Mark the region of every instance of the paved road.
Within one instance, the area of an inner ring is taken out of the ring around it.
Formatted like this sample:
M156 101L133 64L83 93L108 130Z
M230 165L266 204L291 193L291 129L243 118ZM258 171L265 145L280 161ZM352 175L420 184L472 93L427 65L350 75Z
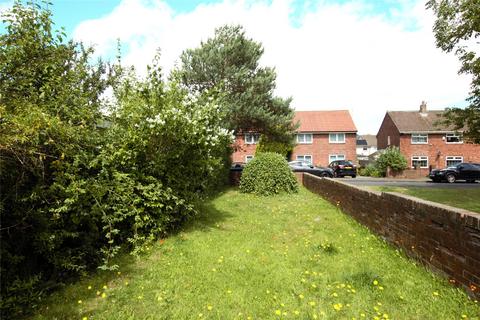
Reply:
M428 180L404 180L384 179L380 178L360 177L353 179L349 177L339 178L337 180L347 183L360 186L381 186L404 187L423 187L455 189L470 188L480 188L480 182L473 183L457 182L452 184L446 183L434 183Z

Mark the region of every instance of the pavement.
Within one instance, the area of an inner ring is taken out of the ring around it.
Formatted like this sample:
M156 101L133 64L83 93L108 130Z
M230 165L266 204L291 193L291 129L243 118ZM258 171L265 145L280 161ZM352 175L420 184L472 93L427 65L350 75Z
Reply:
M357 176L357 178L352 178L348 177L342 178L335 178L341 181L350 184L360 186L372 186L409 187L414 187L437 188L453 189L474 188L480 188L480 182L471 183L467 183L463 181L459 181L451 184L446 182L438 183L433 183L430 179L426 178L414 179L402 179L380 178L367 177Z

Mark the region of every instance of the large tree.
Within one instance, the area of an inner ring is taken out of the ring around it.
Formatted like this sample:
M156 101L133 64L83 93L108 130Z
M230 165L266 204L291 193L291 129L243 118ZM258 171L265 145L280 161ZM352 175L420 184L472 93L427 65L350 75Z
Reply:
M432 9L435 13L437 17L433 28L436 39L437 46L446 52L455 52L462 64L459 73L472 75L470 96L468 98L469 104L465 109L457 108L449 108L445 114L445 122L454 126L456 130L465 129L464 136L466 139L476 143L480 143L480 58L478 49L480 33L480 4L479 0L431 0L427 2L427 8Z
M294 113L290 106L291 99L284 99L274 96L276 73L273 68L260 66L259 61L264 51L261 44L247 37L244 30L241 26L227 26L216 29L214 37L202 42L198 48L185 50L181 56L181 66L177 75L191 93L216 98L222 108L226 126L231 130L238 132L246 130L256 130L274 139L288 140L295 128L292 122Z

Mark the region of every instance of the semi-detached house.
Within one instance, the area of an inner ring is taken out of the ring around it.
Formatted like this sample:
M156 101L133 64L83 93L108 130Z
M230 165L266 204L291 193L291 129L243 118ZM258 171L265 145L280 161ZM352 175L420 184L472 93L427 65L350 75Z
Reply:
M294 121L299 123L299 127L296 135L296 145L291 155L290 160L302 160L318 166L326 166L331 162L335 160L350 160L356 163L356 136L357 130L348 110L335 110L331 111L299 111L295 112ZM246 163L254 157L259 135L253 132L238 134L236 140L236 150L233 155L233 162L242 162Z
M390 111L386 113L377 135L378 149L384 149L390 146L396 146L400 148L400 152L406 157L410 167L420 169L427 172L429 168L443 168L463 162L480 162L480 145L464 142L462 136L461 131L457 132L440 122L442 118L443 110L437 110L427 111L426 105L423 101L418 111Z

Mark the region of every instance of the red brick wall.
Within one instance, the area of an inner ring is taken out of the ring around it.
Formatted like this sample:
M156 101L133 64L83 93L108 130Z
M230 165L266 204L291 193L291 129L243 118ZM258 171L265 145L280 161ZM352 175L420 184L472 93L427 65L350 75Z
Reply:
M377 145L378 149L385 149L389 146L388 141L388 136L390 136L390 145L395 146L400 146L400 134L397 128L392 120L387 113L384 118L380 128L377 134Z
M329 143L329 133L326 134L313 134L313 139L312 144L297 144L292 154L292 160L296 160L297 155L312 155L312 160L314 165L323 166L328 166L329 162L329 155L334 154L344 154L347 160L351 160L357 164L356 151L356 133L347 133L345 137L345 143L333 144L335 143Z
M291 160L296 160L296 155L311 155L313 158L313 165L326 166L329 164L329 154L344 154L347 160L351 160L357 163L356 152L356 133L347 133L345 137L345 143L333 144L329 142L329 135L328 134L314 134L312 144L297 144L292 153ZM243 134L236 137L235 150L232 156L232 162L245 162L245 155L255 155L256 145L252 144L245 144Z
M367 190L331 179L319 178L309 174L304 174L303 183L307 189L320 195L334 204L338 204L343 211L389 242L402 249L409 255L419 260L424 264L466 288L470 294L480 297L480 214L446 206L395 193L383 193Z
M234 146L234 152L232 155L232 161L235 162L246 162L245 156L250 155L254 156L255 154L256 148L256 144L245 144L245 136L243 135L238 135L237 134L236 139Z
M442 168L446 167L446 156L463 156L463 162L480 162L480 144L474 144L465 143L461 144L448 144L442 139L444 135L442 134L428 134L428 144L411 144L411 134L402 134L400 138L400 148L401 152L407 159L409 166L411 165L411 156L428 156L428 164L434 168Z

